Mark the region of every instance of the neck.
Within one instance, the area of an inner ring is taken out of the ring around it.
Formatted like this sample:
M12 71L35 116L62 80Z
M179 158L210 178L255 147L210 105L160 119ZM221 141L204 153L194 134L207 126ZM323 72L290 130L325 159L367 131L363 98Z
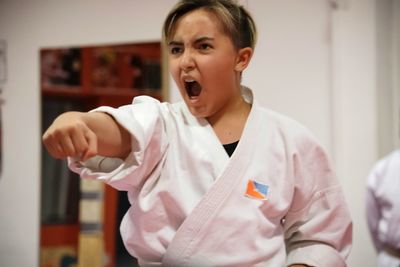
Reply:
M208 117L207 118L208 121L212 126L225 119L231 117L235 117L237 118L244 115L244 114L248 115L248 113L250 110L250 104L244 101L244 100L240 92L239 93L232 96L222 108L212 115Z
M240 91L237 95L232 96L232 98L217 112L211 116L207 118L208 121L223 144L230 143L234 142L239 140L241 135L251 108L250 104L244 101Z

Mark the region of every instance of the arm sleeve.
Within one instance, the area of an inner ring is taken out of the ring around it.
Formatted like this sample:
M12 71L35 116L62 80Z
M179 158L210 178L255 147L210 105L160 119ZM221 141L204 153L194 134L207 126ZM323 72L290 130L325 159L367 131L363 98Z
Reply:
M72 158L69 159L69 166L71 170L79 174L82 178L102 180L117 189L127 191L141 187L146 179L151 175L158 175L153 171L163 158L168 146L168 141L166 137L162 108L162 104L158 101L150 97L142 96L134 99L132 104L115 109L110 107L100 107L91 112L104 112L110 115L123 127L131 133L131 152L126 159L107 158L99 156L93 158L85 162L81 162Z
M368 178L367 186L366 199L366 210L367 222L369 230L375 249L379 252L382 248L383 244L379 241L378 234L379 223L381 219L381 214L378 200L375 195L375 191L377 178L376 166L371 172Z
M350 252L352 240L352 223L342 190L331 168L325 152L310 135L301 139L296 153L293 156L294 190L292 205L285 218L284 222L284 226L287 255L287 266L294 264L305 264L309 266L334 267L346 266L345 260Z

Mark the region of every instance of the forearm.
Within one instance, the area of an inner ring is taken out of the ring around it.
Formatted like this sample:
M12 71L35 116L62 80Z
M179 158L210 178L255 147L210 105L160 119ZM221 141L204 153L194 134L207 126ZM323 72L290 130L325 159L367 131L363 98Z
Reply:
M112 157L124 158L130 153L131 149L131 137L129 132L115 121L113 117L105 113L101 112L92 112L90 113L81 113L81 118L86 124L95 134L97 138L97 142L98 154L103 156Z

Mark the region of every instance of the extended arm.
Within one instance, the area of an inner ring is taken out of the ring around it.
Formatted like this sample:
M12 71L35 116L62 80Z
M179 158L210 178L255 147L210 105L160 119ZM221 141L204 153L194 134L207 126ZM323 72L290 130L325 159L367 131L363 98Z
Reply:
M131 141L129 132L118 124L111 116L105 113L99 112L83 113L85 112L68 112L60 115L45 132L43 136L43 141L46 148L52 156L59 159L63 159L69 157L77 157L84 161L93 156L98 155L113 157L125 158L129 153L131 149L130 141Z

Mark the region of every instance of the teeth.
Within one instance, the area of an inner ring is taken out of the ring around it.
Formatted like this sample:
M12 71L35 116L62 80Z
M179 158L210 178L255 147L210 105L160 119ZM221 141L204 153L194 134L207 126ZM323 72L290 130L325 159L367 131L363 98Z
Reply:
M183 81L188 82L195 82L195 80L191 79L186 79Z

